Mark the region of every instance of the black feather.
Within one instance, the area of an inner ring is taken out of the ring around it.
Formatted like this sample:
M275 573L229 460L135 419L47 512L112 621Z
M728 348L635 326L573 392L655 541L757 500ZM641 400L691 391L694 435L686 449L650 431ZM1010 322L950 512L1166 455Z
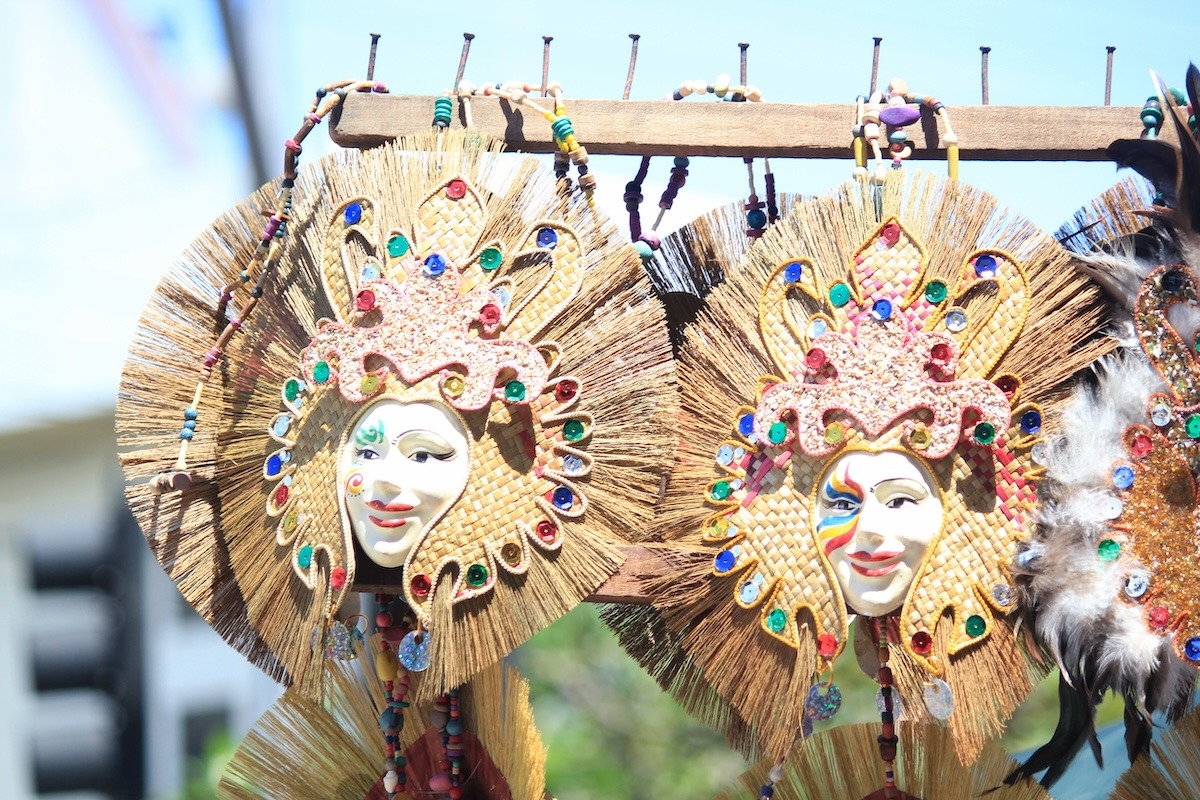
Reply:
M1095 712L1093 700L1086 689L1072 687L1060 673L1059 684L1059 701L1060 709L1058 725L1051 739L1031 755L1028 760L1005 778L1005 784L1012 785L1046 770L1040 782L1046 788L1051 787L1063 774L1086 742L1090 742L1098 764L1102 766L1094 724Z
M1122 139L1111 142L1106 152L1119 168L1132 168L1152 183L1156 191L1162 194L1166 205L1173 208L1177 206L1177 181L1180 167L1176 148L1168 142L1160 139Z
M1138 709L1134 698L1126 694L1124 714L1126 751L1131 764L1140 756L1147 753L1151 743L1153 732L1153 726L1149 719Z

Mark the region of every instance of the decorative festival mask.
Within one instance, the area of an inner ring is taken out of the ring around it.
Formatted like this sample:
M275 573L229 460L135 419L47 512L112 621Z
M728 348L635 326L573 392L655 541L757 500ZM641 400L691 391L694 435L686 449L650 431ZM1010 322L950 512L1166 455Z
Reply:
M962 762L969 763L1041 676L1018 645L1010 616L1016 603L1009 566L1026 530L1039 470L1031 454L1071 375L1112 345L1090 339L1100 323L1097 294L1052 240L1003 210L989 196L956 182L895 172L879 189L864 181L845 185L834 197L807 201L770 229L715 291L687 336L679 366L684 400L683 459L669 486L663 534L686 549L675 574L654 586L655 609L610 612L626 646L695 712L724 728L741 749L780 758L807 724L836 712L839 695L829 682L815 683L848 644L850 614L890 618L872 629L894 653L891 666L908 715L949 719ZM645 626L662 623L669 637L646 642Z
M430 134L370 152L328 159L299 174L275 271L256 293L257 308L208 364L219 395L197 414L188 399L189 354L213 332L213 301L222 286L235 285L262 194L220 219L161 285L145 316L128 365L118 414L122 445L150 448L127 462L131 502L155 552L191 603L236 647L275 675L318 694L322 632L357 580L401 594L413 611L434 676L429 691L458 686L582 600L618 568L622 532L647 528L673 441L667 422L676 406L667 333L635 252L580 199L556 189L551 175L529 160L514 164L497 155L498 146L473 132ZM146 481L175 463L168 432L186 406L190 487L157 494Z

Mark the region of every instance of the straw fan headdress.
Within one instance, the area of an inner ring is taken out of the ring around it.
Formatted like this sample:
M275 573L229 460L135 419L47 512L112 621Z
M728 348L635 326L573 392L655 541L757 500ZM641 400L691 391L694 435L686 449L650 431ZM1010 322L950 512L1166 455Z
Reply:
M553 176L530 159L511 161L477 132L441 132L365 152L332 156L300 172L286 220L274 230L281 252L271 277L254 290L257 308L224 346L203 354L229 321L221 287L238 286L271 186L219 218L160 283L141 321L123 377L117 418L132 507L158 559L193 606L237 649L278 678L318 693L323 630L355 585L356 572L371 561L374 583L393 584L416 615L421 658L432 660L432 691L459 685L586 597L620 565L619 534L647 527L673 441L664 422L675 406L668 337L635 252L580 199L556 189ZM210 373L201 409L195 408L197 371ZM185 438L187 472L178 444Z
M695 713L724 729L742 750L781 758L812 719L836 703L825 676L849 642L852 615L874 619L858 626L860 662L874 678L876 646L891 647L896 684L909 716L948 718L960 759L968 764L1030 690L1042 671L1019 646L1011 618L1016 599L1009 565L1027 530L1039 469L1034 457L1043 427L1063 399L1069 377L1111 346L1092 338L1101 321L1097 294L1054 241L983 193L955 181L894 171L882 186L851 182L829 197L804 202L763 236L713 293L687 335L679 365L684 407L681 462L670 478L664 527L678 570L652 587L653 609L616 608L607 615L632 653Z

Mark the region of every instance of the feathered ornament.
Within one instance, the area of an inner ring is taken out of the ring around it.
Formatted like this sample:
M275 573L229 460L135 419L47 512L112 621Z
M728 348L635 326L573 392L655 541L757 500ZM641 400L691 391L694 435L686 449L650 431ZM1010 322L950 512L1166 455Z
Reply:
M325 702L316 703L291 688L253 726L227 766L218 788L218 796L227 800L385 800L389 795L381 769L383 747L379 721L390 705L373 671L380 653L377 642L368 642L369 656L355 661L335 661L326 672ZM458 698L466 728L458 736L463 740L462 777L457 794L464 800L545 800L545 749L536 730L528 697L528 685L515 670L498 664L485 670L460 690ZM399 729L397 751L406 774L405 789L395 797L445 796L444 792L430 790L430 784L442 770L443 748L435 706L429 702L402 709L406 724Z
M1069 377L1113 346L1095 336L1102 321L1098 290L1077 274L1059 246L985 194L957 182L893 172L882 187L855 181L829 197L803 203L762 237L714 292L687 335L679 362L684 408L680 431L683 450L667 491L662 528L672 573L647 589L655 599L652 609L610 609L606 616L632 654L694 714L723 729L741 751L776 758L789 751L808 720L836 711L837 697L827 673L849 640L852 615L873 616L905 707L920 719L948 718L960 761L969 763L1036 683L1043 669L1024 654L1014 627L1015 598L1008 566L1026 530L1039 469L1031 457L1041 429L1067 394ZM880 523L891 512L914 517Z
M884 800L887 796L878 787L883 779L876 758L878 728L867 724L843 725L814 735L789 753L784 763L777 764L768 758L741 775L737 784L717 795L717 800L758 800L771 796L793 800ZM987 743L969 765L957 765L955 740L946 728L933 724L898 723L899 735L911 745L903 748L895 764L895 782L905 788L893 796L898 800L974 800L983 797L993 800L1049 800L1050 796L1037 783L1006 786L1000 782L1015 763L998 744Z
M1175 259L1200 256L1192 209L1200 208L1200 151L1180 112L1166 103L1182 148L1158 140L1116 141L1109 151L1118 161L1141 171L1174 206L1138 211L1155 225L1133 235L1139 242L1119 254L1107 243L1101 256L1087 259L1086 267L1115 297L1114 331L1125 343L1124 351L1097 365L1093 382L1080 386L1045 454L1046 478L1041 487L1036 534L1017 554L1017 581L1032 631L1060 668L1060 719L1053 737L1010 777L1014 780L1046 770L1041 783L1051 787L1085 744L1101 759L1094 727L1095 707L1109 690L1125 701L1126 749L1131 763L1150 747L1155 713L1175 721L1186 709L1200 659L1200 593L1196 592L1197 449L1195 442L1200 433L1200 370L1195 347L1200 320L1193 261L1160 268L1144 257ZM1187 75L1194 105L1199 75L1193 66ZM1169 182L1160 168L1169 154L1173 172Z
M122 381L116 420L131 506L156 556L188 600L229 643L277 678L318 696L325 629L358 581L400 594L416 615L420 658L432 670L421 691L437 692L461 685L582 600L618 568L622 532L646 529L675 442L668 423L677 408L668 335L635 251L582 200L561 188L535 161L500 155L500 144L474 131L442 132L404 139L373 151L334 155L299 172L286 209L261 240L270 243L270 273L257 280L246 319L232 319L226 302L253 250L255 221L277 187L269 186L216 221L163 279L141 320Z

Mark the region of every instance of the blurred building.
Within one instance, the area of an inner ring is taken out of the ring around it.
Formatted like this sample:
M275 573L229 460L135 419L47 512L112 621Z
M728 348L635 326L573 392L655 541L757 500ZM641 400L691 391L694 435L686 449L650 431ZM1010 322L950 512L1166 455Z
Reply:
M5 722L0 728L0 796L8 800L51 798L58 800L137 800L178 796L186 780L189 760L199 757L210 737L224 732L239 738L278 695L278 687L230 648L188 607L157 564L124 506L110 413L37 428L0 433L0 693Z

